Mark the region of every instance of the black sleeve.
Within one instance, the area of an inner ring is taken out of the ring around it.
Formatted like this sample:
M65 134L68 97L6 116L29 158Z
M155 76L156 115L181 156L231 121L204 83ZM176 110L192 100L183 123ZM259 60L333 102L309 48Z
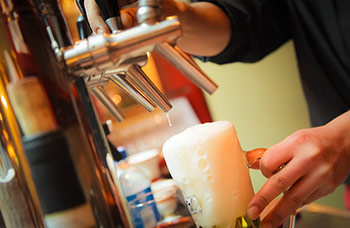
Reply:
M216 56L206 57L199 57L204 61L209 61L222 64L239 61L242 62L254 62L260 60L268 54L275 50L290 38L290 31L288 19L288 13L286 0L193 0L193 2L206 1L215 4L225 11L231 20L232 33L230 42L222 52Z

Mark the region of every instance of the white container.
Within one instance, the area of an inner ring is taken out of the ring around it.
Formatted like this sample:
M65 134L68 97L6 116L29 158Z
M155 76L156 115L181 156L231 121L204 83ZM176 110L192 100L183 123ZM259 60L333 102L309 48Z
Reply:
M175 181L171 179L161 179L151 184L152 191L159 211L161 215L165 218L169 216L174 216L174 213L177 207L177 200L176 191L177 187Z
M117 172L118 178L123 190L127 200L130 212L135 228L152 228L156 226L158 221L160 221L160 215L156 205L150 185L150 181L141 171L134 167L129 165L126 162L122 161L117 164Z
M159 150L157 149L153 149L134 154L128 157L128 163L132 166L136 167L142 171L151 181L154 181L160 178L161 175L159 165L159 161L160 159L159 154Z

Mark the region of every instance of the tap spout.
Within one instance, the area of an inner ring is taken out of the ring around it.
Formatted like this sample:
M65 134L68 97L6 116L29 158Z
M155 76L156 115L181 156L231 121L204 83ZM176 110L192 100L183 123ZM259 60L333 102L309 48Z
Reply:
M196 85L200 88L211 94L218 88L217 84L210 79L196 64L196 63L183 52L179 49L176 49L167 43L163 43L156 46L155 51L161 55L171 63L181 72Z
M144 72L139 65L135 64L133 64L128 67L127 73L131 78L141 89L143 91L146 93L147 97L152 98L150 99L158 105L164 112L168 112L172 107L172 106L168 100L163 94L148 77Z
M124 119L124 117L121 111L118 107L112 100L109 96L105 91L102 86L97 86L92 89L92 92L99 100L110 112L119 122L122 122Z
M126 79L125 71L120 73L111 75L110 78L111 81L118 86L133 99L144 107L147 111L152 112L156 106L156 105L143 94L131 83Z
M64 50L64 57L66 65L69 71L75 75L79 76L86 75L92 75L117 67L128 59L137 57L149 51L153 51L156 45L164 42L176 40L182 33L178 19L175 16L153 25L149 25L144 23L127 30L114 34L98 34L89 36L88 38L79 42L73 46Z

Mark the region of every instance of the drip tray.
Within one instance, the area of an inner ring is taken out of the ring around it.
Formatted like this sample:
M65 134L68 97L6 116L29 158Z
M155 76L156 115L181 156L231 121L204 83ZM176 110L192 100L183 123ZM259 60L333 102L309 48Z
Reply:
M297 215L296 220L295 228L309 228L313 227L322 228L350 228L350 212L343 210L328 207L315 204L311 204L306 206L301 209Z

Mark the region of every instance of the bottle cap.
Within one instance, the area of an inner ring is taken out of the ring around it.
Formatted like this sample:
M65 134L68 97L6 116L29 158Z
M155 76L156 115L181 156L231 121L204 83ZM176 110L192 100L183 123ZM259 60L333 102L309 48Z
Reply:
M117 148L117 149L122 156L121 160L122 160L126 159L128 155L127 156L126 148L124 146L120 146L118 147Z

